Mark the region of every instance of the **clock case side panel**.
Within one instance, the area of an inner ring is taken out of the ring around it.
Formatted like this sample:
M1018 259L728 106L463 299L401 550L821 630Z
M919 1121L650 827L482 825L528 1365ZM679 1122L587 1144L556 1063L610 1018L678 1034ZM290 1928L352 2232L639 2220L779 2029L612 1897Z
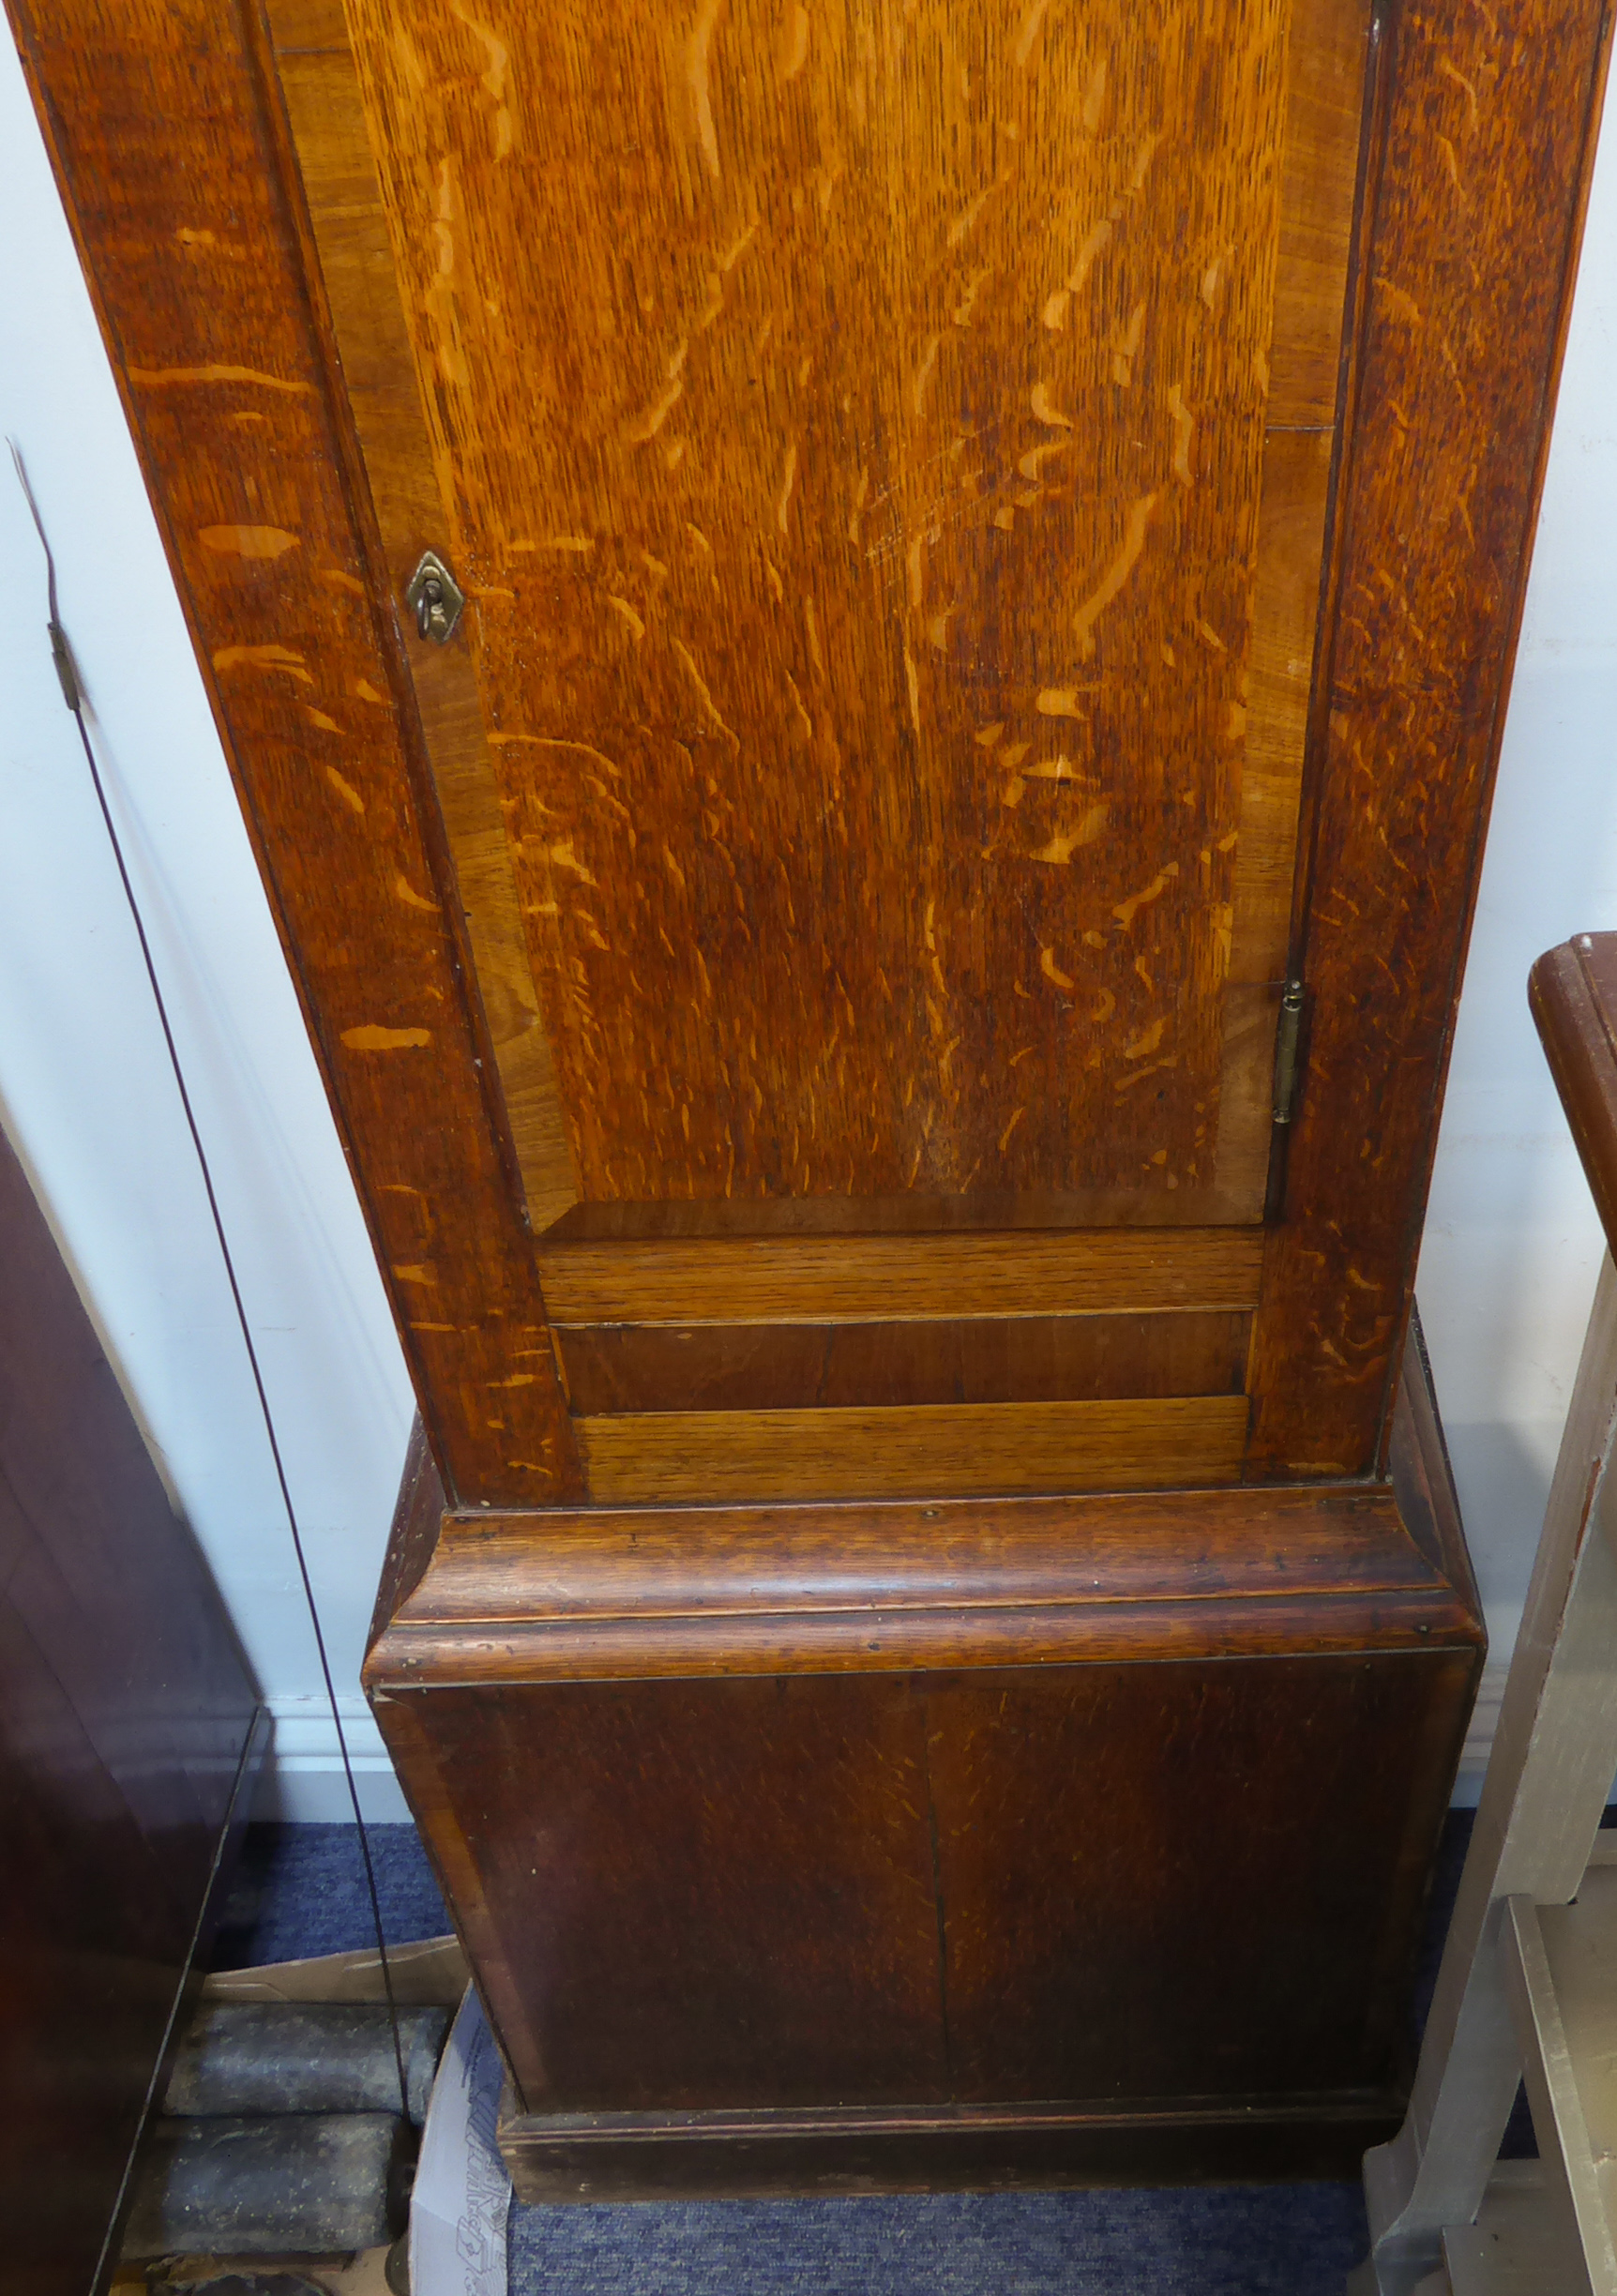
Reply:
M1497 14L1391 3L1375 15L1379 64L1368 135L1330 582L1315 682L1308 807L1294 912L1292 973L1307 985L1303 1086L1276 1175L1252 1366L1249 1480L1375 1473L1385 1463L1453 1029L1509 690L1609 59L1611 15L1595 0L1512 0Z
M493 1504L565 1504L582 1493L575 1445L550 1346L521 1199L390 594L276 104L267 90L255 11L189 0L121 0L109 10L77 0L45 9L14 0L13 26L243 811L388 1291L433 1449L451 1490Z

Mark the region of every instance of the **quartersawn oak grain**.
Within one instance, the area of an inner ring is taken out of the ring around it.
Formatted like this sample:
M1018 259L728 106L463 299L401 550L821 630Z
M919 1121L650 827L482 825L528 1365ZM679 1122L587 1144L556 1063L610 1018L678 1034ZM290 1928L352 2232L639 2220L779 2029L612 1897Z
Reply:
M1588 0L1509 0L1485 13L1413 5L1387 18L1384 118L1373 172L1354 395L1341 483L1339 600L1326 661L1302 956L1310 1005L1307 1081L1289 1143L1284 1220L1271 1231L1254 1352L1250 1473L1270 1476L1366 1473L1384 1452L1388 1410L1408 1314L1438 1111L1514 653L1609 53L1609 15Z
M1332 420L1364 44L1341 8L1277 1L1137 28L1132 18L922 8L882 35L855 10L814 16L771 0L656 20L642 8L402 12L379 0L349 16L452 543L475 598L469 625L530 941L584 1195L633 1199L1217 1186L1262 1210L1273 994L1227 1021L1224 989L1272 959L1291 870L1329 460L1267 430L1271 358L1282 369L1283 418ZM1252 716L1268 726L1264 770L1246 791L1241 755Z

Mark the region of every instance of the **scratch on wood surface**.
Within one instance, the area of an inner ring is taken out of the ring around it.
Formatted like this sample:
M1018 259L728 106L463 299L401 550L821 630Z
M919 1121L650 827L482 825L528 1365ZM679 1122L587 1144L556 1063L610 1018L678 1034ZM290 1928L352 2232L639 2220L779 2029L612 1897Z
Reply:
M282 671L303 684L312 685L314 680L305 665L305 656L280 645L267 643L233 645L216 649L211 657L214 667L220 672L239 666Z
M364 1024L341 1031L340 1041L352 1050L366 1051L383 1051L424 1047L432 1041L431 1031L418 1027L397 1028L379 1024Z
M1024 1103L1016 1108L999 1139L998 1145L1000 1153L1005 1153L1017 1127L1026 1113L1026 1108Z
M1123 543L1100 582L1074 616L1074 629L1084 659L1092 657L1095 649L1094 627L1099 617L1121 592L1143 551L1150 518L1158 498L1155 491L1135 501L1128 513Z
M280 377L253 368L219 363L210 363L195 367L151 369L131 366L126 370L129 381L145 387L201 385L232 384L254 385L294 395L313 395L314 385L306 380Z
M695 105L698 131L704 161L711 175L718 181L721 172L710 89L710 50L723 0L704 0L691 37L687 56L687 76Z
M441 914L441 905L417 894L401 872L396 872L394 879L394 889L396 897L404 904L416 910L434 914Z

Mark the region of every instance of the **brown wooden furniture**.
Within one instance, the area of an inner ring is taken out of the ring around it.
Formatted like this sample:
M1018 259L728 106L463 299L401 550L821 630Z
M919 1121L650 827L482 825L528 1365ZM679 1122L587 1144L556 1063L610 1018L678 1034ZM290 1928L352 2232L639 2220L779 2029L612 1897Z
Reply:
M241 1816L256 1754L257 1697L208 1572L170 1502L15 1154L0 1134L0 2288L9 2296L85 2296L104 2272L130 2158L233 1815Z
M1428 1397L1399 1374L1435 1123L1607 58L1595 0L1374 14L1357 0L1081 12L1062 0L566 0L13 2L13 12L210 686L415 1368L431 1460L412 1469L367 1677L506 2048L524 2190L718 2188L1322 2161L1398 2113L1400 2008L1422 1885L1482 1641ZM442 620L411 583L431 549Z

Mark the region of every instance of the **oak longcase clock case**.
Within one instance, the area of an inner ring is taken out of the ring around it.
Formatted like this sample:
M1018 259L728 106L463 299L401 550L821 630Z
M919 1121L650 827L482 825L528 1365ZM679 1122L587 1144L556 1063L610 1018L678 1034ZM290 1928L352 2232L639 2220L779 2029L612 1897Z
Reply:
M1398 2119L1413 1941L1483 1641L1428 1382L1408 1334L1413 1268L1606 65L1595 0L60 0L11 8L254 838L396 1307L422 1407L367 1669L371 1698L451 1900L511 2075L505 2138L522 2192L553 2198L1337 2168Z

